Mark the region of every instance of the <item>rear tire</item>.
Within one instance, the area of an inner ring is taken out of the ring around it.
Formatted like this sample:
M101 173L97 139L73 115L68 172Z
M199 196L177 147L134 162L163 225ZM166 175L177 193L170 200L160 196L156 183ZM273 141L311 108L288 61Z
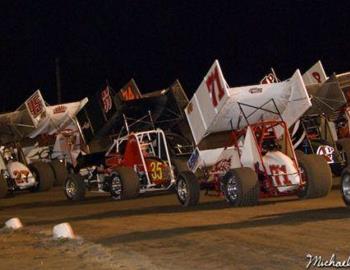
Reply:
M350 165L343 170L341 177L341 192L344 203L348 206L350 206Z
M42 191L46 191L53 187L54 178L55 179L53 171L48 163L47 163L39 161L29 165L29 168L32 173L35 177L35 178L38 183L39 184L30 190L33 192Z
M257 175L251 168L244 167L240 168L232 169L227 172L221 181L221 187L225 197L229 204L233 206L248 206L257 205L259 200L259 184L258 180Z
M180 203L185 207L197 205L199 200L200 194L200 186L198 181L195 175L190 171L183 171L178 175L176 189L177 197Z
M132 168L126 167L119 167L115 169L115 173L112 173L112 180L110 181L119 181L121 186L121 190L120 190L119 194L111 189L111 196L115 199L122 200L135 198L139 195L140 189L140 182L139 178L137 174ZM113 180L113 177L117 178Z
M86 190L84 180L82 176L78 174L69 174L66 179L64 185L64 192L67 198L67 199L75 201L80 201L84 200L85 196L85 192Z
M8 184L6 179L4 178L2 174L0 176L0 198L4 198L7 195L8 191Z
M63 186L68 175L68 171L66 167L65 166L64 162L60 162L59 160L54 160L49 163L49 164L51 168L53 171L55 178L54 182L54 186Z
M327 162L323 156L312 154L307 155L298 156L299 160L298 161L299 165L302 169L304 174L303 178L306 184L298 193L298 197L304 199L324 197L330 192L332 185L332 173L330 168Z

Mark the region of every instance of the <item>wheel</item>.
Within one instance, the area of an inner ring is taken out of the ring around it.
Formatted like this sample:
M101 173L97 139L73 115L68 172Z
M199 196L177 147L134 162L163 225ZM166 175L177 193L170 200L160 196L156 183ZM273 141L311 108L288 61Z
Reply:
M347 206L350 206L350 165L343 170L341 177L341 191L342 197L344 201Z
M131 199L136 197L139 195L140 187L140 183L139 178L137 174L132 168L126 167L119 167L114 170L116 171L111 174L112 178L111 179L111 190L110 190L112 198L119 200Z
M323 156L312 154L300 156L298 162L302 172L302 177L306 184L297 194L299 198L305 199L323 197L327 195L330 191L332 184L332 173L330 168Z
M84 180L82 176L78 174L69 174L66 179L64 185L64 192L66 196L69 200L78 201L82 201L85 197L85 192L86 190Z
M8 185L7 180L2 176L4 175L0 174L0 198L4 198L7 195L8 191Z
M196 177L192 172L188 171L183 171L178 175L176 189L177 197L181 204L186 207L191 206L197 205L199 200L200 194L200 186L198 181Z
M233 206L249 206L258 204L259 194L259 186L258 179L256 173L252 169L246 167L233 169L227 172L221 181L221 187L226 200Z
M66 167L65 166L64 162L62 162L58 160L54 160L49 163L49 164L51 168L53 171L55 178L54 182L54 186L63 186L64 183L68 175L68 171Z
M303 151L299 150L295 150L295 155L297 159L297 160L302 159L305 155L305 153Z
M50 189L53 185L54 179L55 179L53 170L51 168L49 164L44 162L39 161L29 165L29 168L38 183L38 185L32 188L31 191L35 192L40 191L46 191Z

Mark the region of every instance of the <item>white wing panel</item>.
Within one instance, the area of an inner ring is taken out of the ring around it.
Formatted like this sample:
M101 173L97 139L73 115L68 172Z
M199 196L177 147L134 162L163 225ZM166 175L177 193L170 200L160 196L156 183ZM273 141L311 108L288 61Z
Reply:
M188 118L193 135L197 144L208 134L221 131L226 131L246 127L248 123L244 117L246 115L249 124L253 124L259 121L266 120L280 120L279 112L287 125L289 127L303 115L307 109L311 106L311 102L307 92L299 70L295 72L291 79L279 83L271 84L265 84L231 88L227 87L218 62L215 61L209 72L200 85L191 101L189 106L192 110L186 110L186 114ZM210 75L216 72L219 74L218 78L224 90L221 95L217 95L220 91L215 87L211 90L211 85L206 83ZM241 110L239 105L241 103Z

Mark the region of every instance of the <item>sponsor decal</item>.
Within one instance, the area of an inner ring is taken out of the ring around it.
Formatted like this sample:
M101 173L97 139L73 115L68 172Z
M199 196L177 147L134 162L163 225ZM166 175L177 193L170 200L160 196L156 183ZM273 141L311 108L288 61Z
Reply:
M319 146L316 152L317 155L322 155L326 159L327 163L334 163L333 155L334 151L335 151L333 147L326 145L322 145L320 146Z
M249 89L249 91L251 94L262 93L262 88L256 87L252 87L254 88Z
M53 113L56 114L62 113L66 112L67 108L68 107L61 105L56 106L53 110Z

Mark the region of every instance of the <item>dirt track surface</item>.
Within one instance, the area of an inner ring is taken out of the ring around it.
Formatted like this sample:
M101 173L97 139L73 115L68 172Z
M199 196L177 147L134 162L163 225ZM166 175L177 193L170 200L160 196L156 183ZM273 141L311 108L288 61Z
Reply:
M180 206L174 194L142 197L135 200L125 201L112 201L109 196L91 193L84 202L74 203L67 201L61 189L55 189L49 192L33 194L26 193L0 200L0 224L15 216L19 217L26 226L21 232L10 232L2 230L0 234L0 269L7 269L186 269L306 269L306 254L319 255L329 258L334 252L339 259L346 260L350 254L350 209L345 207L338 190L333 190L327 198L302 201L292 197L263 200L258 207L231 208L219 197L201 196L200 206L186 209ZM81 239L74 241L53 241L50 236L53 225L68 221Z

